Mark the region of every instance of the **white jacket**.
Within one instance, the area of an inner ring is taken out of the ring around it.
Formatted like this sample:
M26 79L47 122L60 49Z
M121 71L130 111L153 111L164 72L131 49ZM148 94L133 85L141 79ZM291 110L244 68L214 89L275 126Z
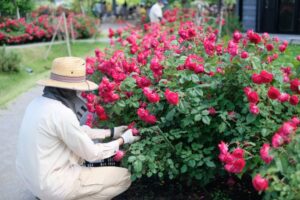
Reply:
M160 19L163 17L162 8L159 4L160 3L155 3L151 8L149 12L150 23L151 22L160 22Z
M80 163L83 161L79 158L89 161L93 161L110 157L119 149L119 145L117 141L106 143L94 144L90 137L94 134L96 129L91 129L86 126L80 126L76 116L73 111L65 106L61 102L44 97L38 97L30 103L27 109L20 129L18 145L16 165L18 174L19 174L27 187L31 190L33 194L44 200L51 199L63 199L71 192L73 184L79 177L81 169Z

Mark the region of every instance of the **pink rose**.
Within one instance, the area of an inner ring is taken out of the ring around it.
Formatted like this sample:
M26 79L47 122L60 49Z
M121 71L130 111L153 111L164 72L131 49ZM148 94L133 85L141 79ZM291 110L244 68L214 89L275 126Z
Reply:
M279 147L284 143L284 139L280 134L276 133L275 133L272 138L272 145L274 148L278 148Z
M289 100L290 96L289 94L285 93L281 93L277 100L282 103L283 103Z
M118 150L113 158L115 160L113 161L120 162L122 160L125 155L125 152L120 150Z
M250 103L249 105L249 109L251 113L255 115L259 114L260 111L257 105L253 103Z
M178 105L179 101L179 95L175 92L173 92L168 89L166 89L165 94L165 96L167 100L170 104L177 105Z
M257 191L265 191L268 187L268 180L264 178L262 178L260 174L258 174L253 178L252 182L254 187Z
M273 159L273 157L269 155L270 145L266 143L265 143L260 150L260 155L263 161L267 164L269 164Z

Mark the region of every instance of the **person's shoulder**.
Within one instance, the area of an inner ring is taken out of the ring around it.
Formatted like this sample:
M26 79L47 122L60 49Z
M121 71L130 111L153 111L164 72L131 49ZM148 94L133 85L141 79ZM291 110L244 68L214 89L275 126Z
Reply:
M57 100L56 100L41 96L42 97L37 98L37 102L38 100L42 105L44 107L48 110L52 112L64 114L70 114L68 113L72 111L61 102Z

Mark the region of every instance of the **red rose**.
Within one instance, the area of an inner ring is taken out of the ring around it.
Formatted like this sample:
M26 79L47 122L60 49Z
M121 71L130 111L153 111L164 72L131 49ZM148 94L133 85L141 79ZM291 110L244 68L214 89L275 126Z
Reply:
M299 54L296 58L299 62L300 60L300 56Z
M244 154L244 150L240 148L236 148L232 153L232 157L233 156L236 158L243 158Z
M96 113L99 119L103 121L107 120L108 118L107 114L106 113L104 108L100 105L96 105L95 108Z
M262 80L263 83L268 83L272 82L273 78L273 74L268 72L264 70L262 70L260 74L260 76Z
M148 87L144 87L143 90L144 95L147 97L148 101L152 103L156 103L159 102L160 98L159 94L153 91Z
M167 100L170 104L177 105L178 105L179 101L179 95L175 92L173 92L168 89L166 89L165 94L165 96Z
M267 44L266 47L267 51L272 51L274 48L273 44Z
M260 174L257 174L252 181L254 188L258 191L263 191L267 189L268 187L268 180L264 178L262 178Z
M268 97L271 99L277 99L280 95L280 91L276 88L272 86L271 86L268 91Z
M300 81L297 79L295 79L291 81L290 84L290 88L291 90L299 93L299 91Z
M232 173L241 173L243 169L244 168L246 163L244 159L240 158L241 159L236 159L231 163L226 164L225 166L225 170Z
M248 93L247 96L249 102L252 103L256 104L259 100L258 94L254 91L252 91Z
M262 84L263 83L262 80L261 76L258 74L254 73L252 76L252 81L257 84Z
M248 52L244 51L241 53L241 58L244 59L248 58L249 55Z
M299 103L299 99L297 95L292 95L290 98L289 103L290 101L290 104L295 106L296 105Z

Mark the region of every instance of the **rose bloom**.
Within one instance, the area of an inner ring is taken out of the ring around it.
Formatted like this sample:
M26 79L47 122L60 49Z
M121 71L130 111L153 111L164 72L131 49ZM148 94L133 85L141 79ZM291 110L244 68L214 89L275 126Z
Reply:
M270 145L266 143L265 143L260 150L260 155L263 161L267 164L269 164L273 159L273 157L269 155Z
M241 58L244 59L248 58L249 56L248 52L244 51L241 53Z
M249 108L250 112L255 115L259 114L260 111L257 105L253 103L250 103Z
M278 148L279 147L284 143L284 139L280 134L276 133L275 133L272 138L272 145L274 148Z
M300 60L300 56L299 54L296 58L299 62Z
M262 80L263 83L268 83L272 82L273 78L273 74L268 72L264 70L262 70L260 74L260 76Z
M271 99L277 99L280 95L280 91L276 88L272 86L271 86L268 91L268 97Z
M283 103L289 100L290 96L289 94L285 93L281 93L277 100L282 103Z
M252 81L257 84L262 84L263 83L260 75L255 73L254 73L251 78L252 78Z
M300 81L297 79L295 79L291 81L290 84L290 89L295 92L298 92L299 94L299 88L298 88L300 85Z
M258 174L253 178L252 182L254 187L257 191L265 191L268 187L268 180L264 178L262 178L260 174Z
M229 163L225 165L225 170L231 173L241 173L246 164L245 160L243 158L239 158L237 159L236 159L232 162Z
M252 103L256 104L259 100L258 94L254 91L252 91L248 93L247 96L249 102Z
M228 151L228 145L222 141L220 142L222 143L218 144L219 149L222 154L226 154Z
M167 100L170 104L177 105L178 105L179 101L179 95L175 92L173 92L168 89L166 89L165 94L165 96Z
M297 95L292 95L290 98L289 103L290 101L290 104L295 106L296 105L299 103L299 99Z

